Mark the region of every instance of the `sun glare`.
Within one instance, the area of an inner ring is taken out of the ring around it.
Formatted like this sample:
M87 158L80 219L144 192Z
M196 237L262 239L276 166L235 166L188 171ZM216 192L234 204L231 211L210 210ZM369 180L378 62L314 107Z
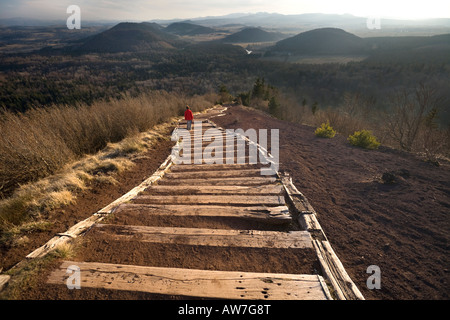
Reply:
M369 1L341 0L339 1L328 0L324 1L299 1L295 3L290 2L291 10L295 10L298 13L303 13L305 10L309 12L319 12L331 14L350 14L363 17L376 16L384 18L409 19L444 18L450 17L450 1L440 1L436 0L422 1L405 1L385 0ZM281 1L280 6L282 5L283 1Z

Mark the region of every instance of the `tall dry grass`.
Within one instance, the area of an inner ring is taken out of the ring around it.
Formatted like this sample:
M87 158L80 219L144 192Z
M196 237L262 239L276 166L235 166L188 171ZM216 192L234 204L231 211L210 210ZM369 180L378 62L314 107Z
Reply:
M163 92L153 92L137 97L124 97L124 99L98 102L90 106L82 105L75 107L61 106L33 109L23 114L14 114L10 112L0 113L0 195L6 196L21 184L40 179L54 173L68 163L86 154L92 154L102 149L110 142L117 142L137 132L143 132L162 122L174 116L181 115L187 103L195 111L200 111L207 107L212 105L214 97L210 95L204 96L188 97L178 94Z
M61 106L53 106L46 108L33 109L21 115L3 111L0 115L0 199L0 227L4 226L19 225L42 209L48 209L73 202L72 191L83 189L86 181L99 171L119 171L130 165L127 161L110 154L109 150L114 143L125 142L110 152L117 153L128 153L139 147L139 141L134 141L133 137L175 117L183 115L186 103L196 112L212 106L217 99L215 94L190 97L180 94L157 91L135 97L125 96L121 99L97 102L92 105L79 105L75 107ZM67 170L68 164L75 164L69 168L73 171L69 176L59 177L62 170ZM101 160L96 153L101 150L105 150ZM83 159L82 164L77 163Z

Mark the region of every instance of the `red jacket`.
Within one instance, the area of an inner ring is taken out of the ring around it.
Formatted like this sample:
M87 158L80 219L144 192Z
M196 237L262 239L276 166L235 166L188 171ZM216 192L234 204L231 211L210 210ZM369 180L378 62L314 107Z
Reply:
M184 114L185 120L192 120L194 119L192 111L189 109L187 109Z

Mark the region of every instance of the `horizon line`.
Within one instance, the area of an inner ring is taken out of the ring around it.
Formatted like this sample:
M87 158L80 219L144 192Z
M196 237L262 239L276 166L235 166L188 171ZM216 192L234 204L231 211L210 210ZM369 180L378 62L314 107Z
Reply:
M236 12L231 14L202 16L183 18L176 17L172 18L158 18L140 19L118 18L109 19L105 18L96 18L86 19L83 21L90 22L123 22L127 21L138 22L163 21L179 21L202 20L211 20L220 18L227 19L235 19L234 15L242 15L242 17L248 16L265 14L270 15L291 16L313 15L336 16L350 16L356 18L368 18L372 16L357 15L349 13L331 13L315 12L303 13L285 14L277 12L266 12L262 11L260 12ZM386 20L407 21L447 20L450 20L450 17L438 17L416 18L408 18L377 15L378 18ZM32 21L48 22L65 21L65 19L47 18L36 18L28 16L14 16L12 17L0 17L0 20L30 19Z

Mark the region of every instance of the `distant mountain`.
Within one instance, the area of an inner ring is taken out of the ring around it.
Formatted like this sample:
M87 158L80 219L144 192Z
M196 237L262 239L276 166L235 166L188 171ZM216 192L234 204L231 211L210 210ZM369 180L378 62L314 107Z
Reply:
M162 26L155 23L149 23L145 22L141 23L135 23L123 22L101 33L86 39L75 51L92 52L106 52L113 53L117 52L138 51L164 49L170 49L176 47L181 44L181 43L177 36L164 31Z
M289 38L279 41L274 47L270 49L270 52L280 52L298 55L336 55L357 54L361 54L367 51L367 44L363 39L341 29L333 28L322 28L305 32Z
M281 33L269 32L263 30L259 28L246 28L238 32L230 35L221 40L222 42L227 43L247 43L268 42L272 42L280 40L287 37Z
M206 17L199 17L190 19L193 23L209 27L221 27L233 25L240 25L248 27L256 27L270 29L279 29L285 32L296 33L303 32L320 28L339 28L347 30L357 34L366 35L369 31L381 35L389 35L395 32L404 34L405 32L423 35L426 34L432 35L444 33L448 33L450 29L450 18L434 19L412 20L398 20L381 18L382 29L376 31L367 29L367 17L360 17L349 14L330 14L314 13L286 15L275 13L266 13L262 12L251 14L245 13L222 16ZM174 22L178 22L181 20L153 20L164 25Z
M176 22L171 24L164 29L167 32L182 36L187 36L185 35L191 36L205 34L210 34L216 32L213 28L206 27L199 25L186 22Z

